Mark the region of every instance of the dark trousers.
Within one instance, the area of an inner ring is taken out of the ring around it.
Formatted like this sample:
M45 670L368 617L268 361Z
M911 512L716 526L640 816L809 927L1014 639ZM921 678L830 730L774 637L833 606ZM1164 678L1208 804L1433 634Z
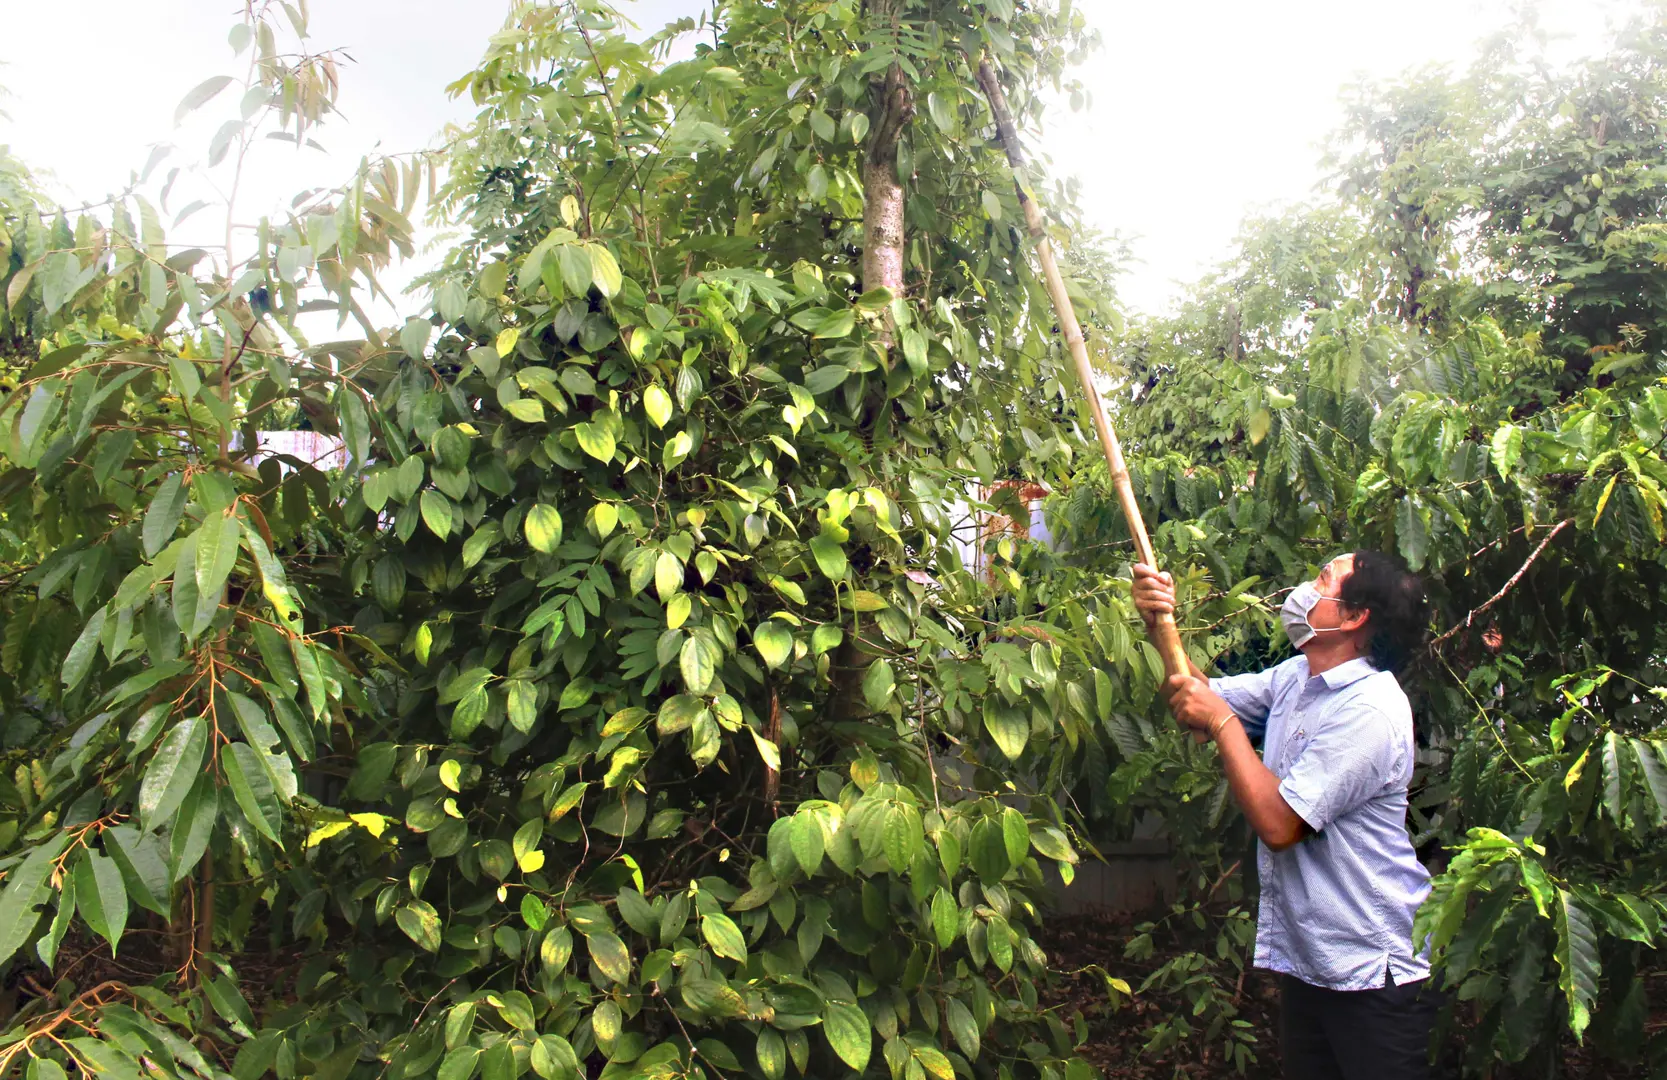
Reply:
M1429 1080L1434 1075L1429 1062L1431 1035L1440 1004L1438 992L1426 988L1427 980L1363 991L1337 991L1313 986L1288 975L1281 975L1281 1050L1286 1080Z

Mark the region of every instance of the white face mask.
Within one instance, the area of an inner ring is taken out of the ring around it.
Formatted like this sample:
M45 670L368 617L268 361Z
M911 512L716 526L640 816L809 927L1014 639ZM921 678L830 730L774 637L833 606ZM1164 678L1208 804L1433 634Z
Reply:
M1305 581L1294 589L1287 597L1282 606L1280 614L1282 624L1293 647L1300 649L1319 633L1338 631L1341 627L1323 628L1313 627L1309 621L1310 612L1322 600L1336 600L1320 593L1313 582Z

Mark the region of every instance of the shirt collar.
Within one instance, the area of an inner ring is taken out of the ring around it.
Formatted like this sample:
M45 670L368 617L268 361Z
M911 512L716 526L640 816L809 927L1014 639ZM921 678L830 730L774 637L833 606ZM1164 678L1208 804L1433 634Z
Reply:
M1376 672L1375 666L1366 657L1357 657L1327 670L1320 676L1331 690L1339 690Z

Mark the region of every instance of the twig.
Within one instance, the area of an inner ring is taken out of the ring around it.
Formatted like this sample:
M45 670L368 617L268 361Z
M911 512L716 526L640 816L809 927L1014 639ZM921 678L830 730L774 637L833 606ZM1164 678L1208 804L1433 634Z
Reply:
M1236 860L1232 865L1225 869L1207 893L1204 903L1209 903L1224 883L1240 868L1242 860Z
M8 1070L18 1054L28 1049L30 1042L39 1037L54 1038L53 1032L65 1022L77 1023L77 1011L90 1007L97 1008L105 1004L101 997L107 992L128 993L128 986L118 981L110 980L101 983L79 995L48 1021L22 1034L18 1040L0 1052L0 1075Z
M1521 579L1551 541L1565 528L1574 522L1572 518L1566 518L1556 524L1541 541L1523 564L1494 595L1478 607L1473 609L1458 623L1430 643L1430 650L1434 650L1461 630L1470 628L1477 616L1486 612L1507 594Z

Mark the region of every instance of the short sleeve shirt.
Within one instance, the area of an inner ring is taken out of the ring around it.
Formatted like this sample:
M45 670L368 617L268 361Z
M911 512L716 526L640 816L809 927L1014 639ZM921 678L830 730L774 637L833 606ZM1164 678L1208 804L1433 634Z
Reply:
M1252 731L1265 725L1263 762L1280 780L1280 795L1313 832L1281 853L1257 843L1261 892L1254 963L1258 967L1288 974L1310 984L1338 991L1381 988L1390 976L1397 985L1429 976L1428 958L1412 948L1412 918L1429 892L1429 874L1417 857L1405 824L1415 748L1410 704L1393 674L1378 670L1361 657L1311 677L1306 657L1300 655L1264 672L1212 679L1210 684Z

